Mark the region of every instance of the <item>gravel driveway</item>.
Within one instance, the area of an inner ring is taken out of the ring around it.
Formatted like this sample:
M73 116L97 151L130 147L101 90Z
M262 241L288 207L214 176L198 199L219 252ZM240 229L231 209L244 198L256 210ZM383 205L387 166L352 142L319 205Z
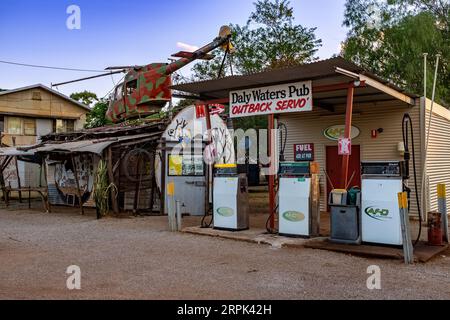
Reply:
M399 260L383 260L359 258L343 254L309 249L276 249L268 246L186 234L166 232L166 218L158 217L95 220L94 215L81 216L74 211L59 209L60 213L46 214L31 210L0 210L0 299L420 299L450 299L450 251L426 264L406 266ZM81 268L81 290L69 291L66 287L66 268L74 264ZM381 268L381 290L368 290L366 284L367 268L374 264ZM198 224L198 218L187 218L185 224Z

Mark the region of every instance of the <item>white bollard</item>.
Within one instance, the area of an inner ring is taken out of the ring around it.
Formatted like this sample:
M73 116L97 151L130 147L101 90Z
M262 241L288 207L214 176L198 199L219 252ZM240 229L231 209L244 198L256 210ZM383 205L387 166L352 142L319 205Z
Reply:
M443 235L444 239L443 240L448 243L449 243L448 219L447 211L446 196L446 185L444 184L438 184L437 188L438 196L438 210L441 215L442 227Z

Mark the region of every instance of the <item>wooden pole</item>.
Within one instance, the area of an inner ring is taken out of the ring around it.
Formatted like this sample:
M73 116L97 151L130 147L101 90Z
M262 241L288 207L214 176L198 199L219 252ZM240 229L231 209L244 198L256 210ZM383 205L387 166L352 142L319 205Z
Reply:
M354 85L349 85L347 93L346 119L345 122L345 131L344 138L351 139L352 118L353 112L353 105L354 89ZM350 155L344 155L342 160L341 181L342 188L346 187L348 180L348 171Z
M109 182L115 185L116 185L115 182L113 170L112 151L112 147L107 148L107 164L108 178ZM111 201L112 207L114 214L119 214L119 207L117 199L117 195L112 192L111 193Z
M213 174L212 176L213 168L214 161L213 159L213 163L207 165L207 169L205 177L206 182L205 195L205 215L207 215L210 209L210 200L212 194L213 196L213 187L214 189L213 180ZM209 104L205 104L205 109L206 121L208 136L208 141L207 145L209 145L213 142L212 140L212 136L211 129L212 129L210 112L209 108ZM215 153L214 156L216 156Z
M404 258L405 264L410 264L414 263L413 248L410 232L409 225L408 201L407 193L403 192L404 193L398 193L398 201L399 205L402 234Z
M7 155L1 164L0 182L0 184L3 195L3 199L5 202L6 205L7 192L6 194L6 186L4 178L4 171L10 158Z
M51 211L51 206L49 196L48 180L47 171L47 166L46 159L44 158L41 165L42 165L44 173L45 179L46 188L47 190L45 199L47 207L47 212L50 213Z
M155 171L154 167L155 163L155 154L152 154L153 158L151 162L151 183L150 205L150 212L153 213L154 200L154 196L155 176Z
M165 200L166 180L166 138L162 138L161 147L161 177L160 204L160 213L161 215L165 215Z
M18 192L19 198L19 202L22 203L22 192L20 191L21 187L20 175L19 171L18 164L17 156L14 156L15 165L16 169L16 173L17 177L18 187L19 191ZM12 137L13 148L14 147L16 146L16 137Z
M82 196L79 181L78 172L77 168L73 155L71 155L71 158L73 169L74 174L77 188L77 192L79 200L79 207L80 205L81 214L84 215L84 209L82 201Z
M137 213L139 210L139 204L141 187L142 179L142 174L140 166L141 166L141 162L142 158L140 154L138 157L137 163L136 174L137 181L136 182L135 189L134 208L134 214L138 214Z
M269 200L270 228L273 230L275 227L275 175L269 172ZM270 166L275 165L274 160L275 155L272 146L274 142L272 140L272 131L274 128L274 122L275 122L273 113L268 116L268 146L270 162Z

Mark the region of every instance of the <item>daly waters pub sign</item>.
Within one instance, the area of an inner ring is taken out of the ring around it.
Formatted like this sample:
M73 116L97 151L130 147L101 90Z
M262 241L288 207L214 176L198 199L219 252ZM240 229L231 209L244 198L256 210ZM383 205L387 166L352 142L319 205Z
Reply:
M312 81L307 81L288 84L284 84L266 87L249 89L230 92L230 114L231 118L254 116L272 114L296 112L312 111Z

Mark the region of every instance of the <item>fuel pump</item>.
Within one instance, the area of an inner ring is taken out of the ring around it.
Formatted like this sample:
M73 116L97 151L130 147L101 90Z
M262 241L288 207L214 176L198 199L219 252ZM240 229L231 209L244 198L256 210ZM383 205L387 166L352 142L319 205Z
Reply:
M279 218L279 234L284 236L305 237L311 237L319 234L319 223L320 219L319 200L319 191L318 178L317 174L312 173L311 167L316 165L309 162L281 162L279 168L278 212Z
M404 151L404 161L375 161L362 163L362 241L367 242L401 246L403 244L399 209L398 204L397 194L401 192L407 192L408 196L408 207L411 208L411 189L408 184L411 178L410 171L410 163L412 158L415 197L419 219L419 233L415 245L417 244L420 239L422 230L421 221L422 221L418 187L414 135L412 120L409 114L405 114L402 123L402 128ZM412 151L410 153L410 144Z
M229 230L235 231L246 230L249 228L248 202L248 186L246 174L238 174L237 165L235 164L219 164L215 166L213 197L213 213L214 229Z
M405 166L405 162L401 161L368 161L362 163L362 199L361 203L362 213L362 241L372 243L400 246L403 244L400 214L400 210L398 204L398 193L403 192L407 178Z

